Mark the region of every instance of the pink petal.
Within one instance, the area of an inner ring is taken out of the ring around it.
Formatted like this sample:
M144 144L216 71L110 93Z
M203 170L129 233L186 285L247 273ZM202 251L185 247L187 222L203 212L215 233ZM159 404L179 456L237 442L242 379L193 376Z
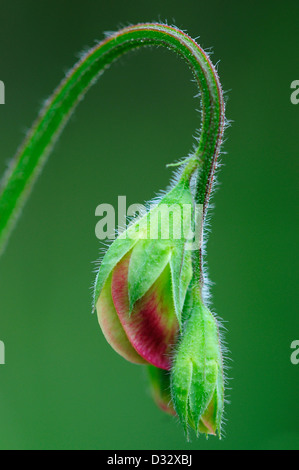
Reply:
M140 357L131 344L120 322L112 300L111 291L111 275L106 282L98 300L97 305L98 320L104 335L107 341L115 351L129 361L138 364L147 364L147 361Z

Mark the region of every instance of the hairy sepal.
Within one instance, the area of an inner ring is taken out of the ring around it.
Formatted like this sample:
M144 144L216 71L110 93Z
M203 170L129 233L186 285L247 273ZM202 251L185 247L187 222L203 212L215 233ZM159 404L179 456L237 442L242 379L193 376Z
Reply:
M165 269L171 258L171 248L167 242L160 240L155 241L149 240L140 240L134 247L130 260L128 277L129 308L131 313L137 301L143 297L149 290Z

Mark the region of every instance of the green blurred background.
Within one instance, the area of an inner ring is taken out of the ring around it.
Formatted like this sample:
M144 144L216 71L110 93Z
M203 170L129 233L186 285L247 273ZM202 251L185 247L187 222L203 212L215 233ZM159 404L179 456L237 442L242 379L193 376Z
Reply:
M218 68L223 87L227 92L227 118L234 121L227 131L218 189L213 198L212 232L208 244L209 275L213 281L213 308L227 323L226 339L231 352L229 404L226 409L225 440L194 438L188 444L178 423L158 410L151 401L143 368L127 363L106 344L91 308L91 286L94 278L92 262L98 258L99 243L95 236L95 207L104 202L116 205L118 195L127 195L128 204L150 200L156 192L167 186L170 174L166 164L186 155L191 149L199 118L195 87L185 63L166 50L144 50L125 57L111 68L89 93L64 132L34 190L0 264L0 338L6 345L6 365L0 367L0 449L258 449L299 448L299 412L298 389L299 367L291 364L291 341L299 339L298 300L298 141L299 107L290 103L290 83L299 78L298 41L299 2L293 2L180 1L1 0L0 5L0 78L6 84L6 105L0 107L0 174L4 170L36 116L41 104L76 60L77 53L103 38L103 33L131 23L165 19L188 31L205 48L213 47L213 62L221 61Z

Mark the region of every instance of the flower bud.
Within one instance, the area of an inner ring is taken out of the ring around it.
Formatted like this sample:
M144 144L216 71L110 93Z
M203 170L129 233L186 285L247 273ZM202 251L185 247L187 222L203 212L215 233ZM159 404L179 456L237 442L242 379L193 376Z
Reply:
M177 184L160 201L156 206L135 222L113 242L103 259L96 279L94 299L100 325L108 342L118 353L131 362L142 364L151 364L161 369L170 370L173 347L176 343L181 325L181 315L188 286L192 277L192 268L191 251L187 249L188 238L194 226L194 204L190 186L190 178L197 166L197 162L191 160L186 166ZM183 210L187 207L189 211Z
M171 388L174 407L184 428L187 435L189 425L198 433L221 435L221 425L224 401L224 384L222 359L217 322L212 314L204 305L201 299L198 285L194 282L187 296L184 312L186 320L181 338L174 361L171 374Z

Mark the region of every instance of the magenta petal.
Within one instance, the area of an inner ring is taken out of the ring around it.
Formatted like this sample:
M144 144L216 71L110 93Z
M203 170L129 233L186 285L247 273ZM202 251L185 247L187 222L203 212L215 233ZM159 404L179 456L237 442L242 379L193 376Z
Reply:
M169 264L165 269L158 279L142 299L137 301L131 314L130 315L128 292L128 274L130 258L131 254L127 254L123 259L114 269L112 279L111 291L114 304L121 323L131 343L140 356L153 365L161 369L170 370L171 366L171 356L177 337L179 327L175 313L172 295L171 275Z

